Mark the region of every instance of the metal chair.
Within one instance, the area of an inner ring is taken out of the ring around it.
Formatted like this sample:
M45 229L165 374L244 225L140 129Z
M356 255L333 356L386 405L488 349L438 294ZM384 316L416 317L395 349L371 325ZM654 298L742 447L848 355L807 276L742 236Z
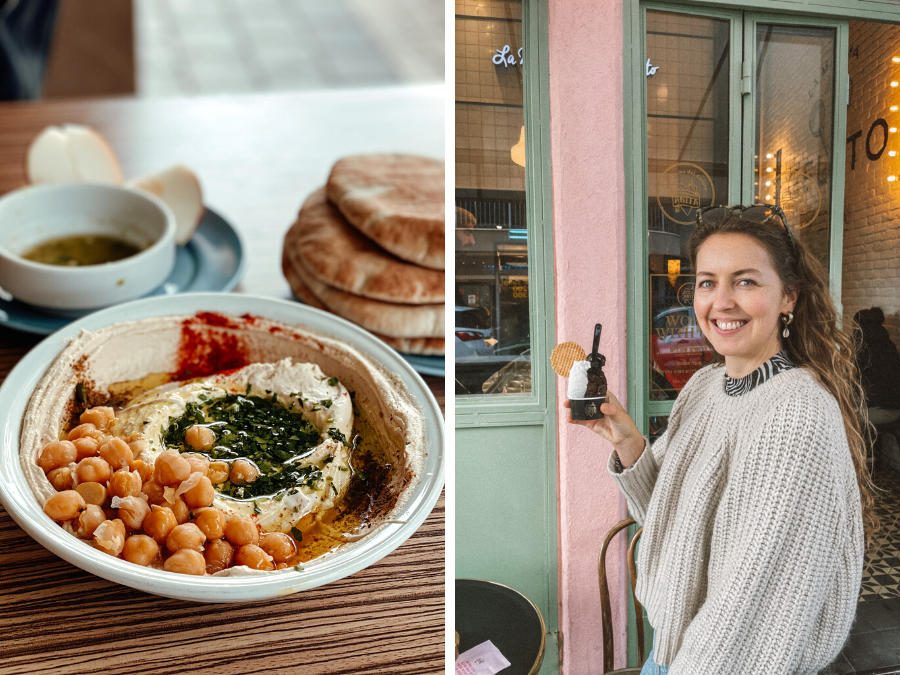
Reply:
M599 553L598 560L598 572L601 601L601 611L603 646L603 675L640 675L641 667L612 670L614 662L614 648L611 606L605 566L606 551L614 536L620 531L635 523L634 519L629 517L619 522L608 531ZM636 580L635 552L637 543L642 531L642 527L637 530L631 541L627 551L628 569L637 628L638 650L639 659L641 663L647 658L644 649L644 632L642 606L634 595Z
M537 675L544 657L546 629L541 613L535 604L517 590L495 582L475 579L456 579L455 628L459 635L459 652L462 653L489 639L512 665L503 671L503 675Z

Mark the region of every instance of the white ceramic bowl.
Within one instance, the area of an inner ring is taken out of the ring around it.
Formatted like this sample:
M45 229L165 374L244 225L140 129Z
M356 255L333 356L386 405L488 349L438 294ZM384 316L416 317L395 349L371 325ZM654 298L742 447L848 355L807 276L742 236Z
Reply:
M436 503L443 485L445 462L443 420L438 404L420 376L396 352L364 330L334 315L292 302L238 294L187 294L148 298L110 308L79 319L42 341L17 364L0 389L0 499L16 522L40 544L72 564L111 581L162 596L205 602L231 602L260 600L316 587L359 571L392 552L418 529ZM18 458L20 430L26 406L41 377L65 345L83 329L97 330L115 323L162 316L194 314L202 310L239 316L248 313L330 335L352 346L400 378L423 409L427 450L424 474L400 513L357 543L304 564L301 572L290 569L259 576L237 577L196 577L140 567L96 550L79 541L46 516L26 481Z
M151 194L128 188L102 184L77 183L25 187L0 197L0 286L16 299L52 311L91 310L138 298L158 287L170 274L175 263L175 220L170 208L161 200ZM80 267L69 267L32 262L20 256L39 243L68 235L105 235L120 238L143 249L138 254L110 263Z

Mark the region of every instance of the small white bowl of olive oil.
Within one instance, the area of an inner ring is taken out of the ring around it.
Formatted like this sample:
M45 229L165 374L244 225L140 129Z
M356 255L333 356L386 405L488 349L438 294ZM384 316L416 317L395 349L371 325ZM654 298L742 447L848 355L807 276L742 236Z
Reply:
M5 295L51 312L84 312L138 298L157 288L170 274L175 263L175 218L170 208L160 199L148 193L108 184L75 183L25 187L0 197L0 286Z

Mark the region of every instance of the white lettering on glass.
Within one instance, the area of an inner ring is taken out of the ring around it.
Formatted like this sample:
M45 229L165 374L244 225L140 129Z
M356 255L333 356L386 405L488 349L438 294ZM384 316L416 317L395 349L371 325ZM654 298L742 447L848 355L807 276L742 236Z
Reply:
M660 66L651 66L651 62L649 57L646 62L646 73L647 77L655 75Z
M524 65L524 48L517 49L518 59L517 61L516 56L510 53L511 50L509 45L504 45L503 49L497 49L495 54L492 58L492 62L496 65L503 65L507 67L511 65Z

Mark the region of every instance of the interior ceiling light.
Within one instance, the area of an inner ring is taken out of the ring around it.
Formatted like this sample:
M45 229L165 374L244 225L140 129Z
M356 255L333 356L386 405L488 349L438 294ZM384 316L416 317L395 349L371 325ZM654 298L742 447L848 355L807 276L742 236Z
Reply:
M511 158L514 163L525 168L526 164L525 151L525 145L524 126L521 126L520 137L518 141L511 149Z

